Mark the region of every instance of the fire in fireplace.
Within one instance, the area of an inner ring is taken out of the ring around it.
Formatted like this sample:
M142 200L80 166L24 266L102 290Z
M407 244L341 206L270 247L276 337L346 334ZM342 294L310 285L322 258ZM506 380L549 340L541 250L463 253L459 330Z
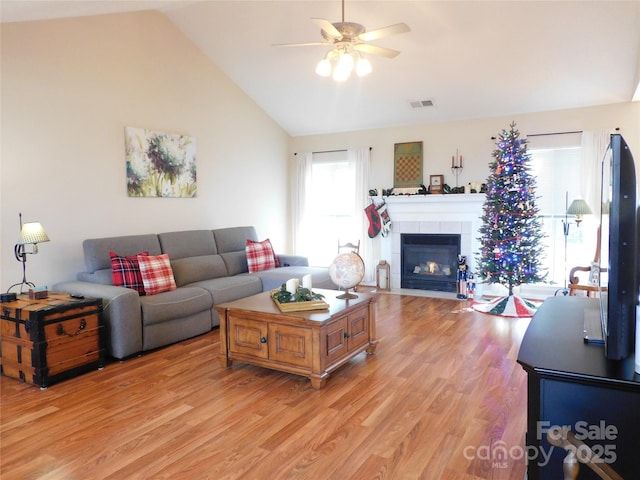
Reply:
M460 253L461 243L461 236L457 234L401 234L401 287L405 288L451 292L456 292L457 257Z

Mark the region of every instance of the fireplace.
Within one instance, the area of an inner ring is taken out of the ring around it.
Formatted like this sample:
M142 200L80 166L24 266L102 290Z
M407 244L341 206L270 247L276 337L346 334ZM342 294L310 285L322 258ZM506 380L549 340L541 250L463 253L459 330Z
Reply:
M456 292L457 257L461 252L461 235L457 234L401 234L401 288L417 289L450 292Z

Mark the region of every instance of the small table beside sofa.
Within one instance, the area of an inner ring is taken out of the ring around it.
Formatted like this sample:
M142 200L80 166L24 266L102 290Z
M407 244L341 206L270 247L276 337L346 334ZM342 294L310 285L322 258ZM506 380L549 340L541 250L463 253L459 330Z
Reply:
M274 255L274 259L281 266L250 272L247 257L248 244L264 247L265 241L259 242L254 226L245 226L208 230L195 230L89 239L82 242L87 271L79 273L76 280L59 283L52 288L56 291L102 299L107 355L121 359L205 333L220 324L216 305L279 288L286 280L311 275L314 288L336 289L327 267L309 267L307 257L292 255ZM168 270L175 283L168 290L155 294L141 294L136 289L114 285L113 255L122 263L143 259L146 266L148 256L166 263L163 267Z

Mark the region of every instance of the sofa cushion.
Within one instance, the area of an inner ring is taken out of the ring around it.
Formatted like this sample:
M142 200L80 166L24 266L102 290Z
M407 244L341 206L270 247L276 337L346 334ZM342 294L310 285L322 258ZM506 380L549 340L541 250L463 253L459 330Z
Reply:
M260 242L247 239L245 248L249 273L252 273L277 267L276 266L275 255L270 240L266 239Z
M329 268L322 267L290 266L272 269L244 275L260 278L262 285L262 291L268 291L280 288L283 283L292 278L298 278L302 285L302 277L308 274L312 274L312 288L337 289L337 287L332 281L329 274Z
M149 256L139 255L138 260L145 291L147 295L155 295L160 293L177 289L168 254L163 254L155 256Z
M214 255L218 253L213 233L211 230L191 230L187 231L183 231L160 233L158 236L162 249L162 253L168 254L173 262L178 259L189 257L195 257L209 255Z
M97 239L88 239L83 241L83 248L86 267L88 272L92 273L102 269L110 269L111 267L109 252L114 251L123 256L134 255L142 251L148 251L150 255L160 255L162 252L157 234L145 234L143 235L137 235L101 238Z
M212 308L212 299L210 294L204 289L192 287L183 287L183 288L161 293L157 295L142 297L140 299L142 314L142 324L149 325L186 317Z
M244 227L234 227L218 229L213 230L215 240L218 251L218 253L237 252L239 251L244 253L246 242L247 239L258 240L255 228L251 226L246 226Z
M220 255L204 255L199 256L180 258L176 260L171 257L171 263L173 270L175 280L178 287L198 281L227 276L228 274L225 264Z
M139 266L138 255L144 256L148 256L148 251L138 253L137 255L121 256L110 250L109 255L111 260L112 272L112 279L113 285L133 289L140 295L145 295L144 285Z
M248 271L248 266L246 253L244 249L241 251L229 252L220 254L223 260L228 273L231 276L249 272Z
M101 269L94 272L79 272L77 275L77 280L87 282L98 284L113 285L112 269L111 268L107 269Z
M248 275L233 276L208 280L193 283L189 285L204 288L210 293L213 299L214 305L232 301L249 296L257 294L262 292L262 284L259 278Z

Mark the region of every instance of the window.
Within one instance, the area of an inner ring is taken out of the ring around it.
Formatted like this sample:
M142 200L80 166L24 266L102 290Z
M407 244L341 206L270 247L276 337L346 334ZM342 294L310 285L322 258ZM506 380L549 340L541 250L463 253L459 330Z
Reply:
M530 143L529 152L531 156L531 172L537 179L537 201L543 226L546 257L542 264L548 273L546 282L562 287L567 283L570 269L577 265L588 266L595 253L598 221L597 215L586 215L578 227L573 216L565 217L569 224L568 235L565 239L564 230L565 212L573 200L584 195L581 179L585 177L579 133L570 135L552 135L535 138Z
M347 150L338 152L314 153L312 161L310 194L305 223L308 229L307 236L310 241L308 252L309 260L311 265L329 265L336 256L338 242L355 241L361 236L359 232L361 221L356 218L356 193L355 189L356 181L354 168L349 164L347 157Z

